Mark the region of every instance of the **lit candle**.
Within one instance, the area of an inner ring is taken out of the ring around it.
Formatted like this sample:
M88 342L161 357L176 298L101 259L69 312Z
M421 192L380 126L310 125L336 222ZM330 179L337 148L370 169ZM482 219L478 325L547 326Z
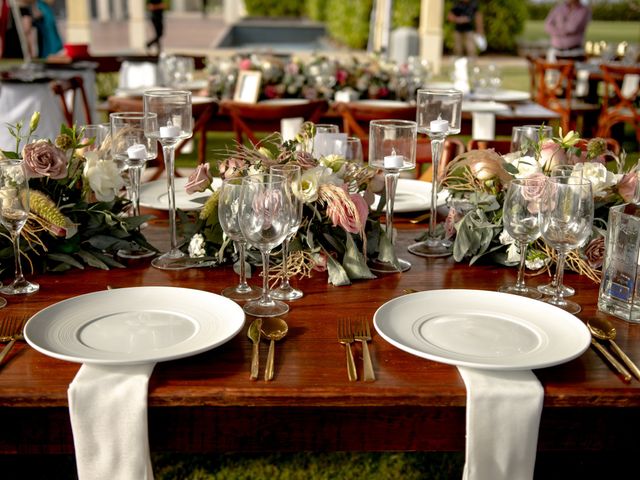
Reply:
M392 154L384 157L384 168L393 169L401 168L404 164L404 156L395 154L397 153L393 149Z
M446 120L439 117L437 117L439 118L430 122L430 132L433 133L447 133L449 126L449 122Z
M127 148L127 154L130 159L145 160L147 155L146 145L142 144L134 144Z
M176 125L174 125L169 122L168 122L167 126L160 127L160 137L163 138L174 138L179 136L180 132L180 127Z

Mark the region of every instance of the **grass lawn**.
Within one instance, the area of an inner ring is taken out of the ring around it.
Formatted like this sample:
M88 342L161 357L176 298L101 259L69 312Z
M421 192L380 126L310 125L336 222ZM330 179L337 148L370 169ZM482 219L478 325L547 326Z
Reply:
M586 40L595 41L605 41L609 43L618 43L625 41L632 43L636 43L640 42L640 27L638 22L610 21L592 21L588 26L586 34ZM521 39L527 41L535 41L548 38L548 34L544 30L544 21L530 21L526 22L524 31L520 36Z

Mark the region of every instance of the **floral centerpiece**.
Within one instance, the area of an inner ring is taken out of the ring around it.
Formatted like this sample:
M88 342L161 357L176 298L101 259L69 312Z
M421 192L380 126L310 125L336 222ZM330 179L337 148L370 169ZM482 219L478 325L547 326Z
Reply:
M315 158L306 149L314 135L314 124L305 124L300 134L294 140L282 143L278 134L268 137L256 149L240 146L219 164L219 172L224 179L268 171L271 165L293 163L302 166L302 176L299 194L304 204L302 223L296 236L290 244L289 269L293 274L310 275L312 271L328 271L328 281L335 285L346 285L357 279L375 278L367 266L367 258L375 254L384 259L394 254L378 220L379 212L370 212L370 205L374 199L374 193L384 191L384 182L382 176L366 165L350 162L337 155ZM235 254L219 223L217 212L218 190L212 190L208 164L203 164L192 174L186 186L188 192L211 190L212 194L204 205L190 231L189 254L193 257L213 257L221 264L235 260ZM275 268L276 275L284 273Z
M30 212L28 221L22 231L22 253L33 271L63 271L73 268L82 268L86 265L98 268L125 267L114 255L120 249L130 249L137 244L156 250L145 239L137 228L150 217L132 217L124 214L130 202L118 196L124 184L119 170L107 155L108 146L88 151L93 139L84 142L84 128L61 126L60 134L52 141L47 139L32 140L38 126L40 115L37 111L32 117L25 133L23 124L9 125L9 131L15 142L15 151L1 151L4 158L22 158L29 179L30 195ZM0 259L3 265L10 265L13 254L9 236L4 227L0 227Z
M504 195L512 178L548 175L556 165L575 165L572 175L580 175L591 181L595 204L595 219L591 239L583 248L570 254L567 263L568 267L598 281L604 253L604 240L609 207L632 200L638 179L637 166L624 172L625 155L618 157L608 149L604 139L582 140L576 132L569 132L564 136L560 130L560 137L545 139L535 145L534 156L521 156L518 152L502 156L492 150L473 150L460 155L448 164L442 184L451 193L449 214L443 225L447 236L454 239L453 255L456 261L468 260L471 264L484 257L505 265L517 264L521 256L513 240L502 227L502 209ZM554 252L538 239L528 250L526 264L532 270L544 271L554 260Z
M415 89L427 81L430 74L429 64L414 57L401 65L378 56L354 57L343 59L333 59L323 55L315 55L308 59L294 56L286 60L275 56L253 54L251 55L240 55L230 58L213 58L208 61L209 84L209 95L219 98L232 98L238 72L248 70L261 72L261 99L285 98L332 99L337 91L350 90L359 98L410 100L415 93Z

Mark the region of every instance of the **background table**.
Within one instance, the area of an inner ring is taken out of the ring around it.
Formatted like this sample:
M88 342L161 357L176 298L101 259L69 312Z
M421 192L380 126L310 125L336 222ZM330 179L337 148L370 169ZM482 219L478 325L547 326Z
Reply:
M464 450L466 389L455 367L418 358L395 348L374 333L371 349L377 382L348 382L344 349L336 340L336 317L364 315L369 321L379 306L410 288L421 290L459 288L495 290L498 285L515 280L516 270L492 265L455 264L451 258L427 259L410 255L405 248L421 230L401 230L397 250L414 264L408 272L355 283L347 288L328 285L325 273L315 273L313 278L292 282L306 293L303 299L293 302L287 316L289 335L277 345L274 382L249 381L251 346L244 330L226 345L194 357L158 364L151 378L149 397L149 425L152 451L203 452L369 450L443 451ZM546 391L539 441L540 450L565 450L635 452L640 421L640 382L625 385L591 348L580 357L563 365L535 371ZM67 388L80 366L45 356L19 343L0 372L0 414L4 424L0 432L0 453L60 453L73 451L68 413ZM9 304L1 315L30 314L65 298L113 287L167 285L217 292L238 280L230 267L170 272L142 266L108 271L91 269L36 277L42 289L35 295L9 299ZM596 311L597 284L569 272L564 281L577 289L575 300L585 307L579 318L605 315ZM636 361L640 361L640 327L610 317L618 330L620 346ZM160 246L168 237L164 220L154 221L145 233ZM360 346L355 346L356 362L361 376ZM267 343L261 345L261 364L264 369ZM548 277L529 279L532 284L548 282ZM250 282L261 283L255 276Z

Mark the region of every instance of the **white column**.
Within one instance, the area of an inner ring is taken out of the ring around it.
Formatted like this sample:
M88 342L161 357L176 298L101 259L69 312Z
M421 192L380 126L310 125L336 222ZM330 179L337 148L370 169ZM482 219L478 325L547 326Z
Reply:
M123 0L113 0L113 14L114 20L123 20L125 16L124 13L123 4Z
M246 16L246 11L244 3L244 0L223 0L223 16L225 23L230 24L235 23L239 19L244 16Z
M91 35L90 32L90 21L88 0L66 0L67 23L66 42L70 44L90 44Z
M129 46L135 50L145 50L147 32L146 15L146 2L143 0L129 0L128 4L129 14L128 27L129 25Z
M110 20L110 0L97 0L97 17L100 22L104 23Z
M433 73L437 74L441 72L442 61L443 39L443 28L444 0L421 0L420 20L419 33L421 42L420 53L421 58L429 61L433 68Z

